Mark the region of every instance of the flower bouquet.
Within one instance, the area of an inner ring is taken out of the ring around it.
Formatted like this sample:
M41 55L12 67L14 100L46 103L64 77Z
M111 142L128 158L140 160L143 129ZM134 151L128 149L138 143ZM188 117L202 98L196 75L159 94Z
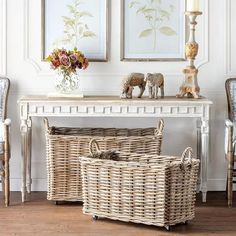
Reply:
M56 88L57 91L64 94L69 94L75 92L78 88L78 83L79 79L77 74L77 70L79 69L83 69L85 70L88 66L89 65L88 60L82 53L75 48L72 50L60 49L56 48L58 49L54 49L52 53L45 60L51 63L51 67L53 70L57 70L59 76L57 77Z

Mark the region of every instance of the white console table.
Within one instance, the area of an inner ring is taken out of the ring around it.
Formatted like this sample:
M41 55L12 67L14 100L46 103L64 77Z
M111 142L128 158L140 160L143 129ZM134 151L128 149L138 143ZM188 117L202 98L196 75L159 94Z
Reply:
M127 100L122 100L117 97L96 97L74 98L55 98L44 96L27 96L21 98L19 101L20 109L22 148L22 200L24 203L26 196L26 192L31 193L31 151L32 147L31 143L32 129L32 117L144 117L151 117L155 118L159 117L163 118L167 117L174 118L198 118L197 127L197 157L201 160L200 183L200 190L202 193L202 201L206 203L207 185L207 163L209 155L209 122L211 101L205 98L197 99L193 99L169 97L157 100L151 100L147 98Z

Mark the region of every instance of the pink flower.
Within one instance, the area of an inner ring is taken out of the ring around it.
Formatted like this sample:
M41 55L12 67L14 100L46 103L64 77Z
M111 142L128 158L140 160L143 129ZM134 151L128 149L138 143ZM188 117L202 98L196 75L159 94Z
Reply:
M58 58L57 60L54 60L50 63L52 63L52 68L56 69L57 68L60 66L60 62Z
M60 57L60 61L62 65L69 67L71 64L69 57L65 56L67 55L63 55Z
M83 67L84 71L89 65L89 63L87 58L85 58L84 62Z
M72 64L76 64L76 63L78 60L78 56L76 54L72 54L71 56L70 54L70 60Z

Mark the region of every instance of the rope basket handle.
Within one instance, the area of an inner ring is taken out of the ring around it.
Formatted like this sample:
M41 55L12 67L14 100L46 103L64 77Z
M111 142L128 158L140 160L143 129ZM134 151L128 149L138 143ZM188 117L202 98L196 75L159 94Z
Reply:
M160 119L157 126L156 130L155 135L162 135L164 127L164 120L162 119Z
M182 154L181 159L181 164L183 164L187 157L187 161L191 163L192 162L193 154L193 149L191 147L187 147L189 148L186 148Z
M96 152L100 152L100 148L98 143L95 139L91 139L89 143L89 151L90 155L93 155L94 154L93 149L93 145L96 149Z
M43 120L45 129L49 134L49 122L47 118L45 116Z

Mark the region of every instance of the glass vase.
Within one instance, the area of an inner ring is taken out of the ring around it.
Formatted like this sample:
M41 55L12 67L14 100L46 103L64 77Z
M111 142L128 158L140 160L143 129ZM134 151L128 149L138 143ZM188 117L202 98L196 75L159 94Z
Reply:
M79 78L77 74L73 74L75 73L69 75L64 73L58 73L58 75L56 79L55 88L58 93L63 94L77 94L79 91Z

